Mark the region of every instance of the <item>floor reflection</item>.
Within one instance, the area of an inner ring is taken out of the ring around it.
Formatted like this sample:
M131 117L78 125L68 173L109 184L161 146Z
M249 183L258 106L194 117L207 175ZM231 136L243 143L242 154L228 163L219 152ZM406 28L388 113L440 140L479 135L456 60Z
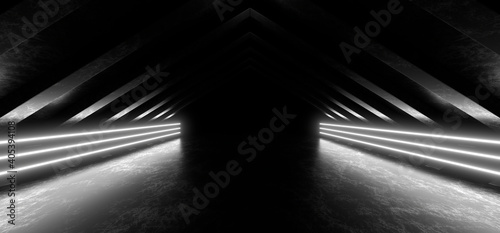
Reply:
M248 163L237 153L238 139L213 134L211 137L197 137L172 140L101 163L97 163L75 171L21 187L18 199L18 218L15 232L235 232L368 232L497 232L500 227L500 193L456 179L446 178L417 169L405 164L386 159L373 153L329 140L312 137L281 136L277 138L258 154L254 162ZM231 178L231 182L197 215L192 217L190 225L185 223L178 207L182 203L190 205L193 199L193 187L201 188L211 179L208 172L222 170L229 159L235 159L241 162L243 171L239 176ZM7 199L2 197L2 203L7 203Z
M375 230L383 232L499 232L500 223L496 220L500 219L500 195L490 189L485 189L463 181L448 179L424 172L404 164L386 160L363 151L328 140L320 139L318 152L317 170L314 174L325 197L318 203L318 207L344 214L343 216L325 216L334 219L335 224L350 230Z
M162 224L156 216L175 209L177 203L172 201L176 196L176 191L183 188L184 184L176 179L181 170L179 165L182 155L180 139L175 139L140 150L103 163L94 164L67 174L56 176L50 179L21 186L16 202L18 203L16 225L11 232L137 232L143 227L153 227ZM7 199L2 198L2 203L7 203Z

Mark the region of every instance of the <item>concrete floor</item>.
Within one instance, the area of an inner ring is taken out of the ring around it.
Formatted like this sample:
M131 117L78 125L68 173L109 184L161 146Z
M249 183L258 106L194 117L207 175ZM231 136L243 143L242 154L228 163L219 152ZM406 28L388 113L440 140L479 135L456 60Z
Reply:
M174 139L100 163L86 166L68 173L61 173L50 178L19 185L16 227L1 227L2 232L216 232L500 232L500 191L429 173L392 160L326 139L278 137L250 163L237 152L238 138L211 137ZM240 163L241 173L232 177L227 187L223 189L196 215L190 216L190 223L186 224L179 208L180 203L193 207L194 187L201 189L212 180L208 172L224 170L227 162L234 159ZM6 195L2 195L0 203L7 203Z

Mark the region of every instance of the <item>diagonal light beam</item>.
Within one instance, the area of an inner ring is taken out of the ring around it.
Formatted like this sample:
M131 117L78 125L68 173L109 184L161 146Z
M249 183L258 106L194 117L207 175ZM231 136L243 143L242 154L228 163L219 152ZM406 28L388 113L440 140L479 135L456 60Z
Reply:
M168 109L160 113L151 119L149 120L151 121L155 120L162 116L171 110L173 108L168 108Z
M151 108L134 119L133 120L133 121L137 121L143 118L148 115L152 112L159 108L168 102L166 99L165 101L163 101L159 103Z
M377 95L409 115L413 117L423 123L430 126L437 126L438 124L434 121L428 117L406 103L366 79L362 77L356 73L351 71L344 67L341 68L343 69L339 69L342 73L370 91Z
M480 105L431 75L382 45L374 43L364 50L374 57L392 68L416 83L425 89L429 91L431 96L435 98L441 99L457 108L476 119L488 127L495 129L500 129L500 118ZM377 51L382 50L384 51L383 55Z
M340 113L334 110L329 107L327 107L328 110L342 118L348 121L349 121L351 120Z
M62 124L69 125L77 123L81 121L89 116L95 112L101 109L114 101L140 85L145 83L149 81L152 77L146 73L140 75L133 80L122 86L116 90L109 94L90 106L74 116ZM156 80L159 82L162 80Z
M331 85L336 89L336 90L351 100L359 105L372 113L383 120L389 123L395 123L393 120L384 114L368 104L355 96L346 91L339 87Z
M367 122L368 120L356 112L346 106L345 105L330 97L329 96L330 101L331 101L343 109L359 119L364 121Z
M120 112L116 114L107 120L106 123L114 122L115 121L119 119L135 109L151 99L158 95L162 92L168 87L166 85L152 92L146 96L140 99L131 105Z
M325 113L326 116L334 120L338 120L337 119L329 114Z

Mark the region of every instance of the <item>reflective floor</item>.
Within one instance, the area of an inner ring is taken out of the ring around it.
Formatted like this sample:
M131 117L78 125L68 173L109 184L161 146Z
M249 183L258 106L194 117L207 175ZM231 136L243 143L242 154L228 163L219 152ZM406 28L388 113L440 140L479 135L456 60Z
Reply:
M0 230L3 232L271 232L500 232L500 194L497 190L433 174L337 142L318 138L276 138L251 162L238 153L239 138L208 137L175 139L113 159L38 181L19 186L16 227ZM179 209L180 203L193 207L194 188L203 190L204 185L212 181L209 171L217 172L226 169L226 163L232 160L238 161L242 170L240 174L231 177L229 184L213 198L206 198L209 202L206 207L189 216L190 224L186 223ZM1 203L7 203L6 195L0 199Z

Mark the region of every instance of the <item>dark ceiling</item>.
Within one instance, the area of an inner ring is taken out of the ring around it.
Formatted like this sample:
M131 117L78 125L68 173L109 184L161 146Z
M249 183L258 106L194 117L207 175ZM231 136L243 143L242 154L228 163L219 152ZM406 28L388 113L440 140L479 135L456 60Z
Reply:
M377 1L354 0L341 2L310 0L227 0L156 1L150 0L107 1L87 0L58 0L27 1L2 1L0 20L0 123L15 120L25 129L78 127L97 128L102 123L123 124L163 121L167 117L189 123L184 125L193 129L243 133L265 123L272 115L272 109L287 106L289 111L297 114L304 129L329 115L337 120L361 124L400 125L493 133L500 129L499 109L500 83L500 19L497 8L487 3L472 1L391 0ZM356 48L356 39L364 45ZM360 37L356 27L365 34Z

